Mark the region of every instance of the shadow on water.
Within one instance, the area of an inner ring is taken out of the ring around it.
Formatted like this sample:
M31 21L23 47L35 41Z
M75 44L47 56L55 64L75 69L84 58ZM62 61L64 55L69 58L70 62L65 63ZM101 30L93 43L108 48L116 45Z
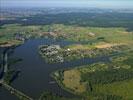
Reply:
M9 58L9 61L8 66L12 66L17 63L21 63L23 59L19 58Z
M14 81L16 80L14 79L17 79L21 73L21 71L15 71L14 74L13 74L11 79L10 80L10 84Z

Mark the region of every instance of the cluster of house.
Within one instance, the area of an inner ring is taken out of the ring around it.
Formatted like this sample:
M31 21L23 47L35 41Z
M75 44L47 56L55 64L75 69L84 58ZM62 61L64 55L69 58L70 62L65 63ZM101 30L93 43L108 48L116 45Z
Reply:
M31 37L31 35L27 35L19 33L15 33L14 36L15 34L14 38L15 36L15 40L25 41L27 39Z
M41 50L42 54L46 57L48 57L49 60L55 62L64 62L64 58L63 58L62 54L60 54L59 50L62 48L58 45L49 45L51 46L46 45L42 47Z

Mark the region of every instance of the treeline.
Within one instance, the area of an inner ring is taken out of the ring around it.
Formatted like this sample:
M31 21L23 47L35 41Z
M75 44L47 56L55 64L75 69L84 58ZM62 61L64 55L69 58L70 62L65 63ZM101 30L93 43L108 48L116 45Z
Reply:
M85 97L81 97L75 98L77 97L73 98L68 98L60 96L56 94L54 94L50 92L47 91L47 92L42 93L39 99L40 100L123 100L123 98L119 96L114 95L100 94L93 94L93 97L89 96Z
M113 95L109 94L111 95L107 94L103 94L99 93L100 94L94 93L93 92L92 96L87 96L89 97L83 100L124 100L121 96Z
M46 92L42 93L39 99L40 100L84 100L81 98L69 98L61 96L57 95L59 94L54 94L48 91L44 91Z
M122 81L128 79L132 79L133 77L133 73L132 69L128 70L129 69L111 69L113 70L103 71L96 71L92 73L87 73L82 75L82 79L84 79L81 81L87 81L91 84L105 84L114 82L118 81Z
M9 24L18 23L24 25L42 25L59 24L71 25L84 26L101 27L121 27L128 28L128 31L133 31L133 13L118 13L114 12L110 13L82 13L78 12L80 13L69 13L55 14L51 14L43 15L43 14L32 16L26 18L27 20L25 21L21 20L25 18L20 18L13 20L2 20L0 23L0 25Z

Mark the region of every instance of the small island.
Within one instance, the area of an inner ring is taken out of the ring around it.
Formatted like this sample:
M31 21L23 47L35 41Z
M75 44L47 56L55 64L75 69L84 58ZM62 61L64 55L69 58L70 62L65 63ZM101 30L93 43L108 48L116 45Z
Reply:
M61 49L62 48L58 45L44 45L39 47L40 53L42 56L43 57L45 58L45 61L50 63L51 61L51 63L56 62L61 62L59 63L64 62L64 60L63 56L60 51Z

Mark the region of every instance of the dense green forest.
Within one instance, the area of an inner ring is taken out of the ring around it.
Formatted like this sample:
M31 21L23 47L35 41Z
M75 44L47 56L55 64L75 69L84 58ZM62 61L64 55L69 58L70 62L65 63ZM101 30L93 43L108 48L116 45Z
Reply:
M114 12L92 13L84 13L76 12L78 13L74 12L76 13L69 13L53 14L40 14L28 17L17 18L14 20L5 20L1 21L0 25L6 24L10 24L17 23L24 25L43 25L58 24L71 25L82 26L99 27L122 27L127 28L128 31L132 31L133 29L133 19L132 21L133 17L132 18L133 14L133 13L120 13ZM25 21L21 20L23 19L28 19Z

